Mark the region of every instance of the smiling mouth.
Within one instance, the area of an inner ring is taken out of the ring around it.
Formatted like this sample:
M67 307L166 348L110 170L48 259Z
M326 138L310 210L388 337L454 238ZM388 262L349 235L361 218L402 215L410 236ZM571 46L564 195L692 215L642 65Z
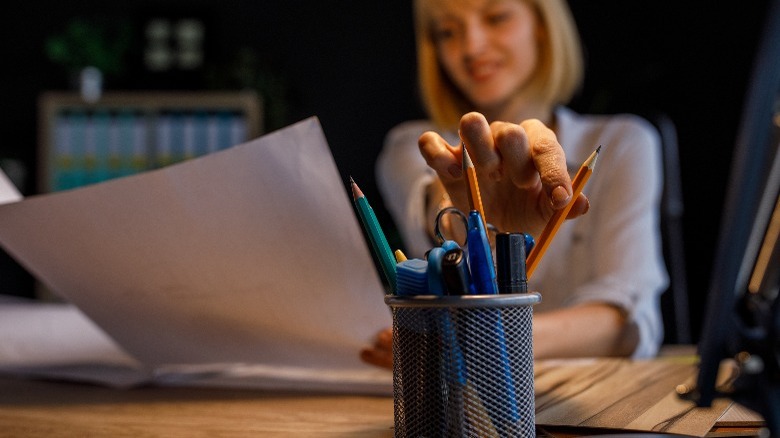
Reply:
M481 82L489 79L493 77L499 69L497 63L479 63L470 65L468 69L469 75L472 79L477 82Z

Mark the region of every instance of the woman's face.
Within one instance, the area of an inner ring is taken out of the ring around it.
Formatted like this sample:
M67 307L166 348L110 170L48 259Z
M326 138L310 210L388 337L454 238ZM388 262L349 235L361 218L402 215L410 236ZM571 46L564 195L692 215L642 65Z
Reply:
M532 77L537 67L539 55L537 45L538 22L533 7L524 1L512 0L432 0L430 5L432 22L431 30L439 61L445 71L453 82L478 110L488 112L500 110L521 93Z

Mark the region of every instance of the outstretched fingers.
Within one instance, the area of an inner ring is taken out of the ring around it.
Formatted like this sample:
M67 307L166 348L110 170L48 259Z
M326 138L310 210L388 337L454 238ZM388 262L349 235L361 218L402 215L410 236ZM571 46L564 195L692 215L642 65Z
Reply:
M531 119L520 123L527 135L531 157L537 170L543 188L553 208L558 209L565 207L569 202L573 193L571 181L566 165L565 154L554 133L537 119Z
M459 180L462 176L461 152L458 147L450 146L439 134L429 131L424 133L419 137L418 144L420 151L426 162L439 176L443 183L454 180Z
M528 138L523 128L516 124L501 122L494 122L491 126L494 133L496 147L503 160L503 173L517 187L525 189L532 188L540 182L538 173L530 153Z
M482 114L476 112L472 112L464 115L461 119L459 126L459 133L462 141L465 145L479 177L482 181L497 181L501 179L502 167L502 160L496 148L492 128Z

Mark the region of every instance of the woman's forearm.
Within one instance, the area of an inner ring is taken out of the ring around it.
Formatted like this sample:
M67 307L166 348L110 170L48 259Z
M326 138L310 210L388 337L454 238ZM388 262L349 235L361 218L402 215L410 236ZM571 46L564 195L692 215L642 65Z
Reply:
M534 358L539 359L577 357L631 356L638 342L638 331L635 325L631 324L620 309L605 303L589 303L534 315L533 328Z

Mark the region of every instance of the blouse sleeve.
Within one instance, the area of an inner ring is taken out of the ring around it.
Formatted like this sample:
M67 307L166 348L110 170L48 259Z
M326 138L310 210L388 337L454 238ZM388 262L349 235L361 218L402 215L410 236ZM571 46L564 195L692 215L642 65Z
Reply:
M574 232L588 245L579 245L590 261L580 260L577 276L583 281L575 289L569 303L592 301L609 302L623 309L639 329L640 339L633 356L637 358L654 356L664 336L658 298L668 282L663 262L660 238L659 205L662 185L661 149L659 135L647 121L636 118L629 118L618 122L611 133L611 141L607 142L596 172L600 170L598 187L594 187L593 202L599 205L585 216L592 216L581 224L588 226Z
M383 148L378 157L376 166L377 184L386 207L392 216L404 242L408 257L422 257L431 246L430 238L427 234L425 203L426 187L435 179L435 172L428 167L419 150L418 137L429 128L427 122L415 121L398 125L387 134Z

